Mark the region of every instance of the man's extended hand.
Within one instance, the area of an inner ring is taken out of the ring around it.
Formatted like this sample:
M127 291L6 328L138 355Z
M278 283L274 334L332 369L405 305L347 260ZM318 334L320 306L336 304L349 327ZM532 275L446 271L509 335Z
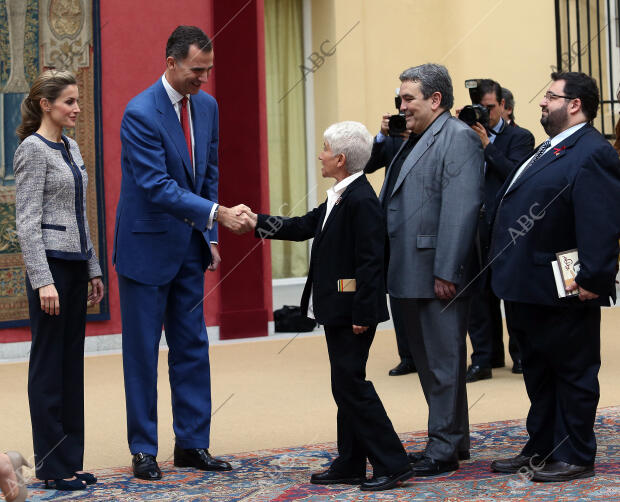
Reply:
M356 334L361 334L367 331L368 330L368 326L352 325L352 329L355 335Z
M242 219L243 233L247 232L252 231L256 228L257 222L257 214L251 211L252 210L245 205L241 215Z
M219 253L218 246L216 243L210 243L210 248L212 257L212 261L208 268L209 271L216 271L218 267L221 262L221 257Z
M579 286L574 280L573 283L565 289L569 292L574 290L579 289L579 300L584 301L598 298L599 295L589 291Z
M490 144L490 140L488 136L488 134L485 128L478 122L477 122L470 127L477 133L481 140L483 148L485 148Z
M439 278L435 278L435 282L434 289L436 295L439 299L446 300L452 299L456 293L456 288L455 284L445 280Z
M248 207L243 204L230 208L221 205L219 205L217 221L225 227L232 231L234 233L239 235L247 231L245 227L243 214L245 210L250 211Z

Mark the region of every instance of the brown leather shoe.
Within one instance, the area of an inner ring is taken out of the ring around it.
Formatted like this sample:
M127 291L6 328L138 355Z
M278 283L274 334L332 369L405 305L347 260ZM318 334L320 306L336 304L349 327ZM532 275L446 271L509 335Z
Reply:
M574 465L559 461L553 461L545 465L541 470L535 471L532 479L535 481L548 482L558 482L593 477L595 473L593 465L583 466Z
M495 460L491 462L491 468L494 472L498 472L512 474L516 473L523 467L529 467L532 457L521 455L516 456L511 458Z

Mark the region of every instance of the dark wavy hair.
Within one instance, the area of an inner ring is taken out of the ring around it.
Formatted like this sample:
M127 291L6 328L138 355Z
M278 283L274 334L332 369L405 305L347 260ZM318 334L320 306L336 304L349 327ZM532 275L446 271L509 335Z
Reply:
M32 134L40 127L43 113L40 103L41 99L45 98L51 103L56 100L66 87L70 85L77 85L76 77L70 72L63 70L47 70L42 73L36 78L31 87L28 96L25 97L21 105L21 113L22 119L20 125L16 128L16 133L20 141Z
M180 25L173 31L168 40L166 46L166 58L172 56L178 61L184 60L187 56L190 45L197 45L200 50L207 53L212 52L212 43L208 36L199 28L194 26Z
M565 83L563 92L567 96L574 99L579 98L581 102L581 109L589 122L596 118L599 104L599 90L596 81L588 75L580 72L555 72L551 74L552 81L564 80Z

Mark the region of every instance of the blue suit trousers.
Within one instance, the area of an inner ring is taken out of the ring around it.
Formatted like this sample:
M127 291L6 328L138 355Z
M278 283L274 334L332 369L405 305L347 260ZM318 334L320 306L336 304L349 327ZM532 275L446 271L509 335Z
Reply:
M132 455L140 452L156 456L158 447L157 434L157 370L160 338L163 324L169 349L168 358L169 374L172 397L173 427L177 445L184 449L209 447L211 404L209 346L203 311L204 277L203 248L206 244L201 233L194 231L181 268L171 282L160 286L144 285L119 274L119 286L122 320L123 363L126 399L128 443Z

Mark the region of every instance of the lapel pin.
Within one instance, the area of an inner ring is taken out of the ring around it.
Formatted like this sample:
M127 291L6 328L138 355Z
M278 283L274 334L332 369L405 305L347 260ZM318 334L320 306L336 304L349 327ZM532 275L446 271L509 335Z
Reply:
M562 151L566 149L566 146L562 146L561 148L557 148L557 147L554 148L554 152L555 156L558 156Z

